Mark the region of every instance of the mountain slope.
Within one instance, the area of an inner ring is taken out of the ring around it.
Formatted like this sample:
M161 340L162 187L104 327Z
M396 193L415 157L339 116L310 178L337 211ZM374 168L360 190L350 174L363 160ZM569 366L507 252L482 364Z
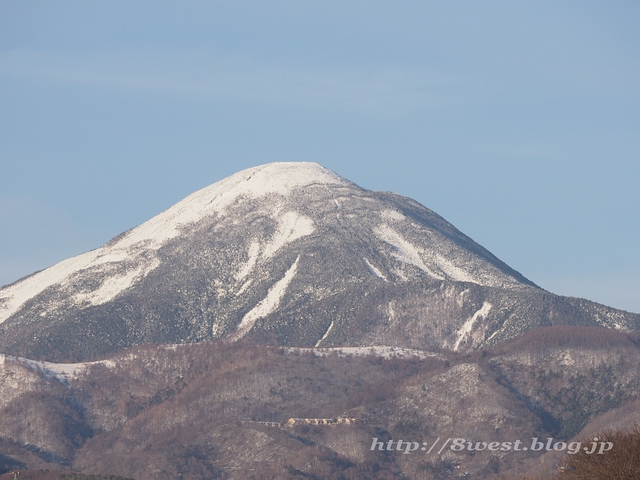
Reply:
M584 426L618 424L628 428L638 416L640 345L638 335L590 327L552 327L533 330L520 338L481 353L461 354L453 352L401 358L385 358L366 348L362 355L327 355L327 351L267 347L247 342L205 342L175 346L151 345L136 347L91 364L61 365L0 356L0 461L11 468L55 468L56 463L83 473L110 473L143 480L175 478L287 479L290 465L308 478L451 478L451 472L476 479L494 479L510 470L519 479L531 467L541 467L543 451L438 450L412 452L371 449L373 439L433 444L438 439L464 438L472 442L522 442L531 446L533 438L566 442L584 439ZM348 422L289 422L289 418L336 419L342 417L356 420ZM543 466L554 467L551 458Z
M314 163L275 163L245 170L195 193L149 221L118 236L100 248L72 258L0 289L0 352L59 361L87 359L141 343L175 343L219 339L236 340L247 336L263 342L294 346L363 346L381 344L413 348L470 349L497 344L538 326L564 324L593 325L625 330L640 328L640 317L582 300L564 298L545 292L430 210L398 194L367 191Z

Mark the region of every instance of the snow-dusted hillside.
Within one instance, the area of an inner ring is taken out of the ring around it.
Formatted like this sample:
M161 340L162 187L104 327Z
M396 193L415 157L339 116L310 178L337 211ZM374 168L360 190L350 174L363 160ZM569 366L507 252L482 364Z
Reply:
M64 261L0 290L0 352L53 359L84 359L135 344L149 342L179 342L223 338L234 341L244 337L302 347L362 346L382 344L410 348L446 347L456 350L479 347L511 338L536 326L555 323L580 323L634 329L640 324L639 316L558 297L543 291L431 211L414 201L395 194L367 191L314 163L275 163L245 170L197 192L147 222L114 238L101 248Z
M314 184L331 185L349 185L347 181L328 170L314 164L300 164L282 163L264 167L258 167L240 172L224 180L192 194L174 206L141 225L118 236L103 247L66 260L3 289L0 295L0 323L15 314L27 301L52 286L60 286L72 293L70 303L99 305L109 301L136 283L159 265L155 252L172 239L178 237L184 227L214 216L220 219L224 218L228 207L242 199L256 199L273 194L284 197L290 195L294 190ZM311 221L290 213L281 216L283 233L277 237L265 252L272 253L286 243L313 231ZM75 286L85 281L88 276L102 278L97 285L86 288ZM51 309L58 306L56 302L51 302Z

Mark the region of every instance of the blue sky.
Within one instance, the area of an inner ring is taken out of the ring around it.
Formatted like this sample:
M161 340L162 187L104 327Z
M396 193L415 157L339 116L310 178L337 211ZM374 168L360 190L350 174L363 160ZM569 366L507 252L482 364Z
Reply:
M163 1L60 2L0 0L0 285L100 245L117 234L152 217L190 193L242 169L274 161L315 161L368 189L393 191L413 198L431 208L537 284L556 293L583 297L640 313L640 2L432 2L326 1L319 2Z

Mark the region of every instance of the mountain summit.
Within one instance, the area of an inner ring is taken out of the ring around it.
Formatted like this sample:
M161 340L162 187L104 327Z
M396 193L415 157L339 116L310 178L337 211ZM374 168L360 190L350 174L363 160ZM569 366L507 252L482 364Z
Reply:
M145 223L119 235L100 248L69 259L0 289L0 352L59 361L87 359L142 343L176 343L220 339L235 341L246 336L256 341L303 347L362 346L384 345L424 349L478 349L510 339L538 326L564 324L595 325L622 330L640 329L640 315L619 311L584 300L557 296L541 289L429 209L401 195L366 190L315 163L273 163L245 170L194 193Z

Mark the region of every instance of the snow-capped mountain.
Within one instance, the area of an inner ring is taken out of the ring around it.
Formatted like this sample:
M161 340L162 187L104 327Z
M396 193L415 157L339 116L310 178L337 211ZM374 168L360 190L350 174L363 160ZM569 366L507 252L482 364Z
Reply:
M315 163L274 163L245 170L197 192L143 224L121 234L102 247L67 260L0 289L0 352L50 360L85 359L141 343L174 343L216 339L232 341L245 337L264 342L303 347L388 345L409 348L446 348L454 350L480 348L507 340L538 326L557 324L599 325L622 330L640 329L640 315L623 312L583 300L556 296L536 286L433 212L410 199L395 194L367 191Z

